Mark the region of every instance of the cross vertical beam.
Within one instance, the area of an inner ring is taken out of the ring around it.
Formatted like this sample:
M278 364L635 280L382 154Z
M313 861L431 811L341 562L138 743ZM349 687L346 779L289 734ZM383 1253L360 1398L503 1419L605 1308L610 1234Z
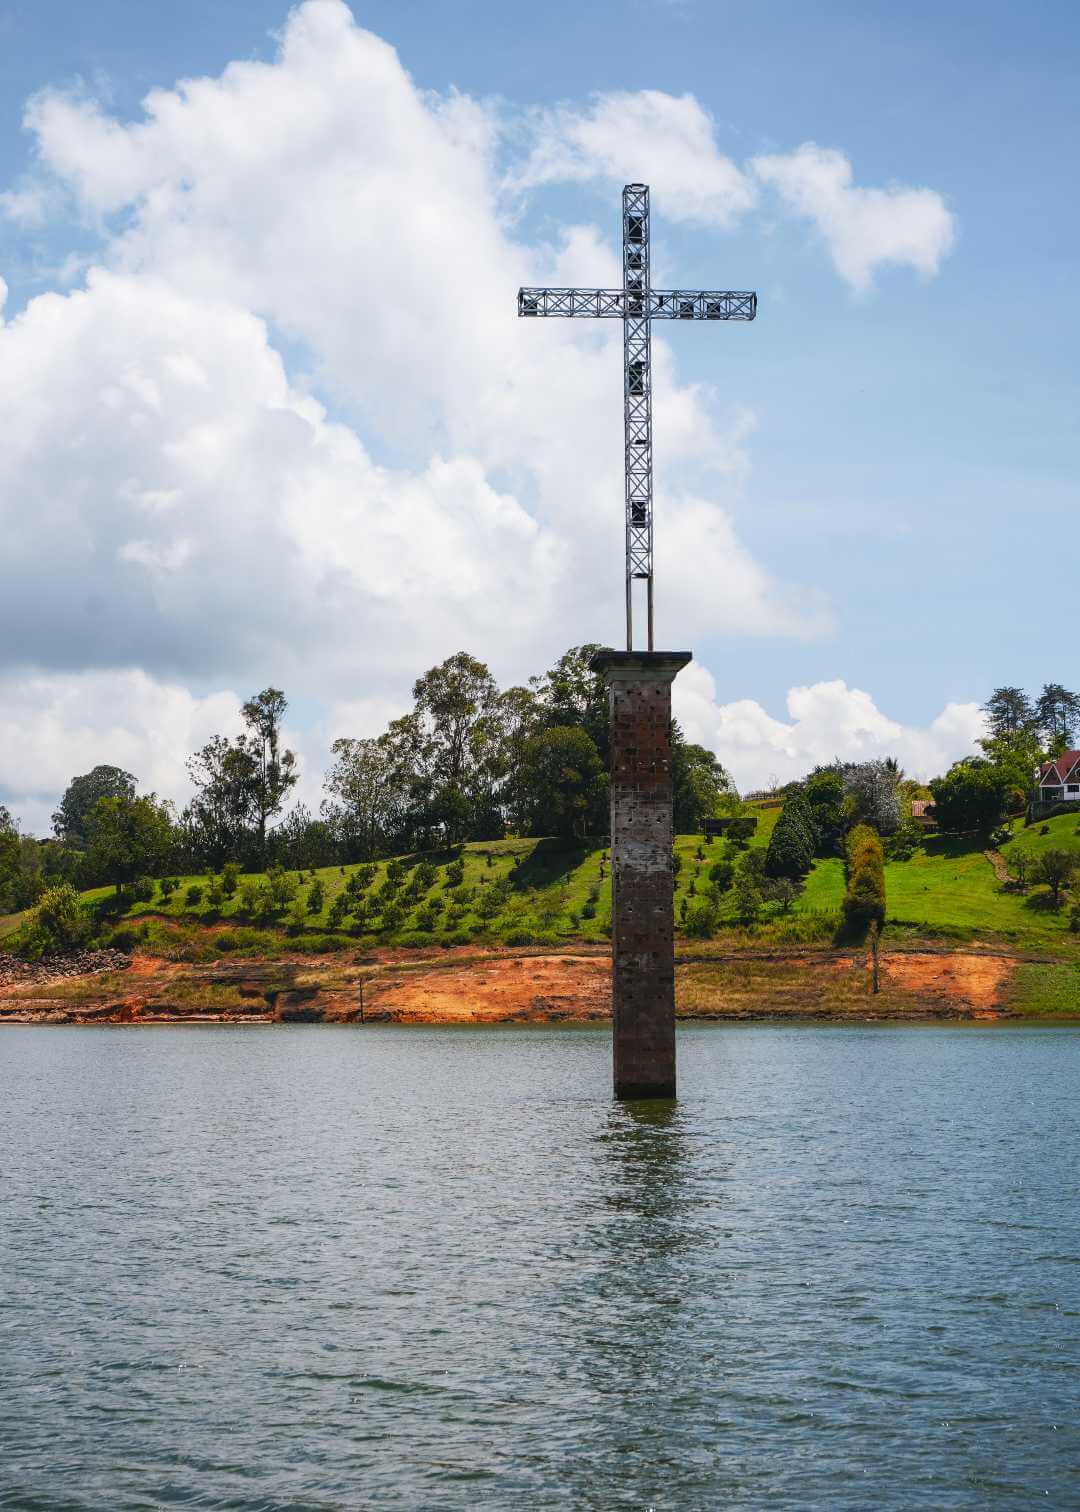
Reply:
M647 599L647 650L654 649L653 543L653 499L651 329L648 296L651 288L650 261L649 190L647 185L631 184L624 187L622 201L624 324L625 551L626 569L626 650L633 650L633 583L645 579Z

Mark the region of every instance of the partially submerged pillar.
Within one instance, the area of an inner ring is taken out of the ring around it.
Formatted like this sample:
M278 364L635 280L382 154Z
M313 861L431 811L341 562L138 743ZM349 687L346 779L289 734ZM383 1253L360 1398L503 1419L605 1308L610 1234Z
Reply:
M590 666L604 676L608 691L611 752L610 797L611 827L614 1094L623 1099L675 1097L676 1088L674 976L673 794L671 763L671 685L679 670L691 660L691 652L622 652L604 649L594 654Z

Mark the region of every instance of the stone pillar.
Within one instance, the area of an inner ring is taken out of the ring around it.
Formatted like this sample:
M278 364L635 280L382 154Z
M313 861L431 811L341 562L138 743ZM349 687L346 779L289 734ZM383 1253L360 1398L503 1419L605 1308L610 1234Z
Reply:
M611 855L612 867L614 1088L617 1098L672 1098L676 1093L674 994L673 803L670 735L671 685L679 670L691 660L691 653L600 651L592 657L591 668L604 676L608 688L611 750Z

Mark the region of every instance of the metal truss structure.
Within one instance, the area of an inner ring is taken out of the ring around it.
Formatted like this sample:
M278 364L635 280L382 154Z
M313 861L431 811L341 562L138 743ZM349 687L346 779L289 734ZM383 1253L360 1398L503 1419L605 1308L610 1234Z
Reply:
M652 290L650 274L650 213L648 185L625 185L622 198L623 289L547 288L519 288L518 313L521 317L606 318L623 320L624 367L626 584L627 650L633 650L633 583L638 579L647 582L647 650L654 650L653 500L651 329L652 320L754 320L757 306L757 293L746 291L692 290Z

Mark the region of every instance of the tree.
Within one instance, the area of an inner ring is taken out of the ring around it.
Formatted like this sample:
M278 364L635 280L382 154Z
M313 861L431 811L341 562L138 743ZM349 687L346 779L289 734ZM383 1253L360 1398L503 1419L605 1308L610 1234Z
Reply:
M21 930L17 943L19 953L32 960L40 959L44 955L58 954L80 949L89 939L92 929L92 922L81 906L77 891L68 883L62 883L44 892Z
M587 643L570 649L560 657L552 668L540 677L530 678L530 684L542 722L549 727L580 726L589 734L599 752L601 761L606 771L610 760L608 696L604 677L592 670L589 664L593 655L601 648L596 643Z
M72 778L52 819L53 829L56 836L70 845L85 846L87 839L87 823L91 812L101 798L133 798L137 784L136 777L118 767L104 764L96 766L88 773Z
M1034 872L1035 880L1046 885L1049 889L1054 909L1060 907L1063 891L1067 888L1076 872L1078 863L1076 853L1059 848L1050 848L1038 858Z
M299 775L294 752L280 749L281 727L288 704L283 692L269 686L244 704L240 712L251 734L240 737L240 743L246 742L252 768L250 802L257 821L260 854L265 863L267 821L280 812L287 796L298 780Z
M487 666L462 651L422 675L414 685L414 712L392 723L388 732L397 781L409 785L409 804L416 829L427 834L440 833L451 845L472 835L502 834L498 789L507 768L501 702L495 682Z
M687 742L677 721L671 720L671 763L673 790L674 828L676 833L694 833L700 831L704 819L714 817L723 799L737 796L730 778L714 753L703 746Z
M603 765L594 741L583 727L556 727L543 730L526 741L522 755L521 780L527 798L525 806L528 830L532 834L582 838L602 822L607 786Z
M1080 724L1080 697L1059 684L1049 683L1044 685L1041 693L1035 704L1035 719L1039 729L1050 745L1060 742L1061 749L1068 749Z
M765 859L765 872L769 877L794 879L803 877L810 869L813 853L813 846L794 801L790 799L783 808L771 835Z
M982 707L992 736L1012 734L1030 729L1036 720L1035 709L1023 689L1016 687L1000 687L995 689L988 700Z
M850 817L854 822L870 824L881 835L891 834L899 825L899 800L897 790L900 770L894 760L886 759L855 763L845 763L841 765L845 797L849 801Z
M19 900L22 876L20 839L18 829L7 808L0 804L0 914L14 912L21 906Z
M227 736L215 735L205 746L191 756L187 763L188 773L197 791L183 818L191 852L208 865L218 869L227 859L239 859L246 854L254 816L252 797L257 777L254 756L242 739L234 744Z
M173 840L173 827L168 805L159 803L154 793L144 797L122 796L99 799L86 823L88 861L97 873L114 884L118 898L122 896L124 885L144 874L155 875L167 861Z
M1007 772L981 758L973 757L955 763L944 777L933 780L930 784L937 819L941 830L949 832L979 831L987 834L1000 824L1008 811L1010 792L1010 780Z
M402 783L391 739L385 734L377 739L342 738L334 741L332 749L334 761L325 779L321 813L349 859L371 860L389 852L392 839L401 831L407 795Z

